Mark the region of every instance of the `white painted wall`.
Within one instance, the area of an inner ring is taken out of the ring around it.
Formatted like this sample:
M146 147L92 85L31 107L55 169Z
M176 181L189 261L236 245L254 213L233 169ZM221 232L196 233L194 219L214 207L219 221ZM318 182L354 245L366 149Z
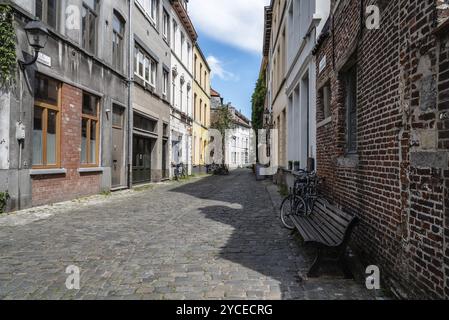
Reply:
M287 74L286 91L288 100L287 143L287 161L300 161L301 168L306 168L308 156L316 158L316 61L312 55L312 51L316 44L317 39L328 17L330 9L330 0L289 0L287 7Z
M9 170L9 160L10 130L10 93L4 93L0 92L0 170Z
M173 108L181 112L186 114L193 119L193 47L192 42L186 30L177 15L172 6L171 8L171 30L172 34L171 39L171 69L176 68L178 74L176 78L172 76L172 90L175 89L172 93L171 100ZM188 169L189 175L192 171L192 127L181 121L174 112L171 119L171 132L172 142L179 140L183 141L179 145L181 152L180 162L188 165ZM181 47L182 38L181 34L184 34L184 45ZM173 20L176 21L177 29L176 31L173 26ZM183 85L181 79L185 79ZM179 135L183 138L178 139ZM173 154L169 155L173 158ZM188 88L190 84L190 91ZM190 52L188 49L190 46Z

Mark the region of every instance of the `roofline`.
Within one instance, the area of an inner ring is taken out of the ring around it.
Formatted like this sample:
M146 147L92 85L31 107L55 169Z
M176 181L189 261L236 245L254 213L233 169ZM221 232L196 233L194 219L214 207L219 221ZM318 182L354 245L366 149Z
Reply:
M179 19L180 19L184 26L187 30L192 41L196 42L198 38L198 35L187 11L184 7L184 6L179 2L183 0L170 0L170 2L172 6L177 14Z
M199 52L209 71L210 72L212 71L209 65L207 60L204 55L202 50L201 47L200 47L198 42L196 42L195 46L198 51Z

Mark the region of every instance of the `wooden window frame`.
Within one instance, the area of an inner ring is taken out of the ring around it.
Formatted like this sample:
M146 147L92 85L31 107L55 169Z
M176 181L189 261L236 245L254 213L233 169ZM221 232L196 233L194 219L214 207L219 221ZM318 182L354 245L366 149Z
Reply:
M113 35L113 59L112 63L114 68L120 71L123 71L124 64L125 58L124 49L124 45L126 29L126 23L124 19L118 12L114 10L113 15L114 15L113 19L117 19L119 22L121 26L121 32L117 32L112 26ZM114 50L116 42L114 42L115 37L119 39L120 43L120 44L117 49L117 52L114 53Z
M358 125L357 120L357 85L358 87L357 78L357 66L353 64L344 74L345 94L345 98L344 102L346 115L345 127L346 135L346 150L345 150L347 154L356 154L358 149L357 128ZM351 121L353 116L356 118L354 118L355 124L352 129ZM350 86L352 86L353 92L350 92ZM351 117L351 111L353 114Z
M86 157L88 162L91 157L91 148L90 144L91 138L91 125L92 121L96 121L96 127L95 131L97 137L95 145L96 151L96 155L95 164L91 163L82 163L81 152L80 155L80 162L81 168L94 168L99 167L100 151L100 98L89 93L83 92L83 95L86 94L93 96L97 98L97 112L96 116L84 114L83 112L81 115L81 140L82 138L82 124L83 120L87 119L86 138Z
M100 3L98 0L94 0L94 4L95 8L91 8L87 3L83 1L82 4L82 8L88 12L89 16L91 18L91 14L96 18L92 21L89 17L89 25L93 23L95 28L94 29L94 41L93 48L87 47L89 46L86 42L86 47L85 44L84 38L89 39L90 37L90 28L88 27L87 26L86 30L81 30L81 35L82 39L81 44L82 48L88 52L95 54L97 53L98 41L98 34L99 30L98 25L99 9Z
M42 22L43 22L52 28L57 29L59 20L59 15L60 1L58 0L56 1L55 6L55 24L54 26L49 24L48 19L48 1L50 0L41 0L42 4L42 19L41 17ZM37 2L35 2L35 14L37 18L37 7L36 9Z
M57 94L58 98L57 105L53 105L48 103L37 100L34 101L34 107L38 107L43 109L42 118L42 165L32 165L32 169L57 169L61 168L61 104L62 84L58 82L58 92ZM56 117L56 164L47 165L47 141L48 119L48 111L49 109L57 112ZM41 77L49 78L45 76Z

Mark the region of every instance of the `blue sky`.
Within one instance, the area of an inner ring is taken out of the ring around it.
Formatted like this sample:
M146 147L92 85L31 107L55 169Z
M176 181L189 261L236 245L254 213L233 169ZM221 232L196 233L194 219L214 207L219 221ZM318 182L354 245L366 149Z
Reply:
M251 98L259 72L262 54L264 6L269 4L269 0L189 0L189 13L194 23L199 36L198 42L212 69L212 87L223 95L226 102L231 102L237 109L242 111L247 117L251 118Z

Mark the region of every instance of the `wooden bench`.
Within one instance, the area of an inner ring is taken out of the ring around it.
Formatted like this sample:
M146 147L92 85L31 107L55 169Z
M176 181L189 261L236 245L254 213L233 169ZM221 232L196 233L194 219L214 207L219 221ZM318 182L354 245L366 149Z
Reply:
M306 217L302 217L296 216L292 217L292 221L307 245L311 245L317 248L317 254L314 262L308 273L308 277L318 277L320 266L325 256L335 256L331 259L340 264L346 278L353 278L346 261L346 251L350 238L351 234L358 222L358 218L346 213L334 206L324 199L318 199L315 203L311 214Z

